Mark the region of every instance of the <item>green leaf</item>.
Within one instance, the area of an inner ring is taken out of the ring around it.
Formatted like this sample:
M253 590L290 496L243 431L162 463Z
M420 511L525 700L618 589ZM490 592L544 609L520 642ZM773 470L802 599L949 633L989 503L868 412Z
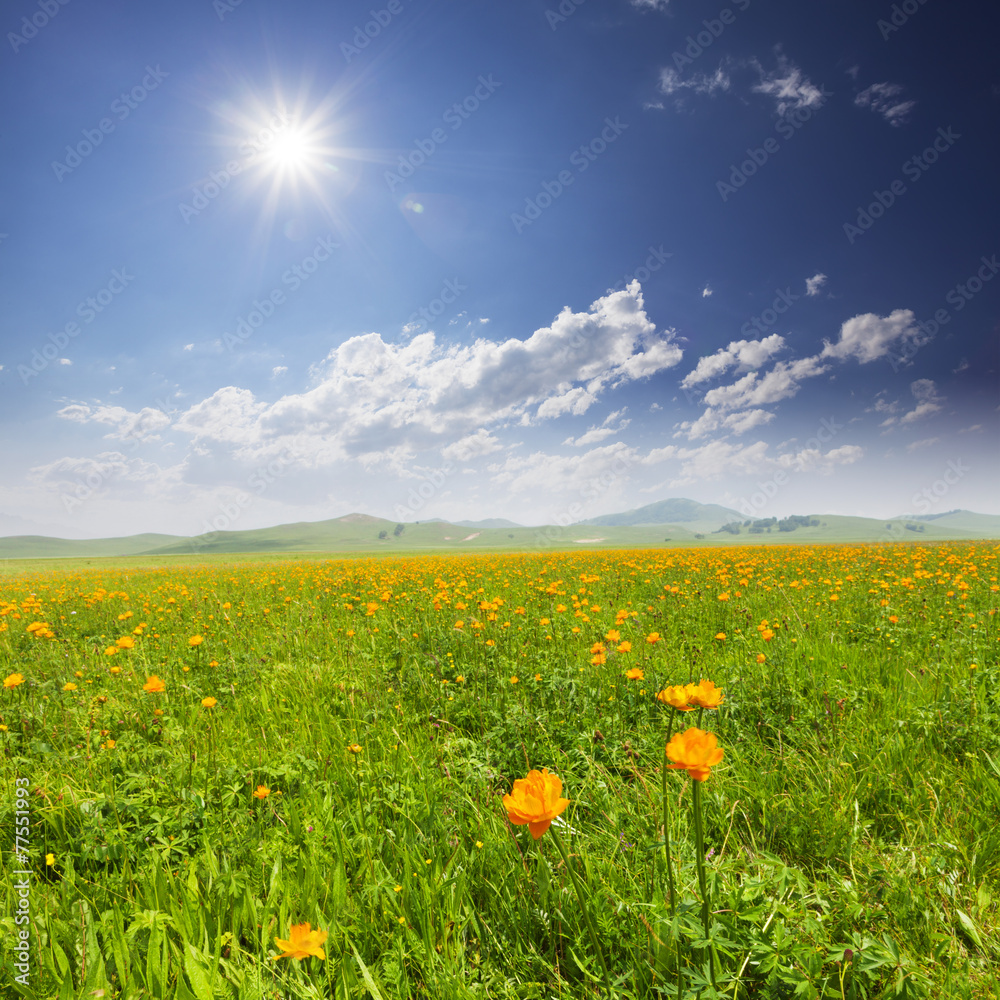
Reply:
M980 951L986 953L990 950L985 945L974 922L969 915L960 910L956 910L957 917L964 931Z
M189 942L185 947L184 960L185 971L197 1000L213 1000L213 991L205 960Z
M362 977L367 988L374 1000L384 1000L383 996L371 975L353 944L351 942L351 949L357 964L361 972Z

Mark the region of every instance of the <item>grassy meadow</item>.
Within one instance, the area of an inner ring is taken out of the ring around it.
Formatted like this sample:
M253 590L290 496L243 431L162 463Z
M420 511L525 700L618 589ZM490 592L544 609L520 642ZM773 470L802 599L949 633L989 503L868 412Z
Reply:
M3 777L1 911L3 997L195 1000L338 997L545 1000L552 998L994 998L1000 990L1000 707L997 616L1000 545L992 541L930 544L800 545L327 558L216 557L7 564L0 579L0 746ZM516 781L541 768L559 776L568 804L537 839L503 803ZM667 736L694 727L713 733L724 756L701 781L665 758ZM720 706L679 711L656 693L708 679L723 690ZM29 819L23 860L14 853L18 802Z

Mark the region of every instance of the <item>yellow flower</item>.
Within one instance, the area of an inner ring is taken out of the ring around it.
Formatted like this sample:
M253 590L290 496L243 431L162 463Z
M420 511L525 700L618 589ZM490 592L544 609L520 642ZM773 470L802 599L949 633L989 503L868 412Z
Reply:
M115 675L121 672L121 667L117 666L112 666L109 671L111 674Z
M675 734L666 748L667 756L674 762L668 766L672 769L686 769L691 777L697 781L704 781L710 776L711 767L720 763L723 758L723 750L717 746L717 738L714 734L692 727L682 733Z
M253 793L253 796L262 800L267 798L270 794L270 790L267 786L259 785Z
M130 649L134 647L135 643L134 637L130 636L126 636L118 639L117 642L117 647L121 649Z
M72 682L67 682L64 686L62 690L65 692L69 692L77 690L77 685Z
M690 684L686 686L688 701L697 707L711 709L717 708L723 699L722 691L715 686L714 682L703 679L699 684Z
M104 654L108 656L113 656L118 652L118 648L115 646L110 646L105 649Z
M54 866L55 862L55 857L53 853L48 853L45 857L45 862L47 866Z
M102 745L106 749L114 749L117 745L115 740L109 739Z
M5 678L3 685L5 689L11 689L18 686L24 682L24 677L19 673L12 673Z
M464 675L458 675L455 679L456 684L457 683L464 683L465 679Z
M625 675L628 680L644 680L644 672L638 668L633 668L628 670Z
M147 678L146 682L143 686L143 690L149 693L162 693L165 689L165 683L155 674Z
M667 687L656 694L656 699L680 711L691 711L695 706L689 704L688 688L683 685L675 685Z
M653 645L660 640L660 635L656 632L651 632L646 638L646 642L651 645Z
M348 745L347 749L353 754L359 754L362 752L362 748L359 744L356 743Z
M208 709L214 708L218 704L217 700L213 697L206 697L201 702L202 706Z
M510 678L510 682L511 684L515 684L519 683L519 678L516 676L511 676Z
M0 732L7 732L9 727L5 724L0 724Z
M560 815L569 804L570 800L561 797L562 783L559 777L545 770L530 770L525 779L515 779L512 793L503 797L503 804L507 811L510 822L515 825L527 825L533 839L539 839L549 827L553 819Z
M762 653L758 653L756 659L757 664L762 664L766 662L766 656Z
M617 652L622 653L631 652L631 642L627 641L622 641L617 647Z
M156 708L153 713L154 717L158 718L164 716L164 709Z
M327 931L317 929L313 931L309 922L298 925L292 925L290 929L290 940L283 940L276 937L275 942L278 947L284 949L282 953L276 956L276 960L283 958L294 958L298 961L310 956L325 960L325 953L321 947L326 940L328 935Z
M722 641L726 641L726 634L723 632L719 632L713 637L717 640Z
M190 647L196 647L202 644L204 640L202 635L196 635L189 638L188 643Z

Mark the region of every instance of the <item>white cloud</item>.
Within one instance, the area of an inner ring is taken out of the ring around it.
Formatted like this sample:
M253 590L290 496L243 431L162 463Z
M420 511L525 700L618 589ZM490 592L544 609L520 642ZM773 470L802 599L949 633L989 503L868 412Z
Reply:
M938 394L934 380L920 379L911 383L910 389L918 405L912 410L903 415L900 419L900 424L907 424L912 423L942 409L941 403L945 401L943 397Z
M811 297L819 294L819 289L827 283L827 276L822 273L816 273L813 277L806 279L806 294Z
M468 435L441 450L442 457L451 461L466 462L492 453L502 448L499 440L484 429L480 428L473 434Z
M939 437L932 437L911 442L906 448L907 453L911 453L922 448L929 447L937 443L941 440Z
M803 73L801 69L793 64L784 55L778 54L778 69L768 74L758 63L754 63L760 75L760 81L752 88L755 93L765 94L775 99L777 115L783 116L789 112L804 108L816 108L821 106L826 98L821 89L813 84Z
M564 308L550 326L538 330L525 340L510 338L502 342L481 338L465 345L439 343L434 332L423 333L400 345L385 342L377 332L354 336L333 350L313 371L315 385L306 392L287 395L270 404L257 400L249 390L228 386L184 412L174 426L200 441L234 445L242 459L264 454L294 439L296 452L311 464L327 464L341 457L364 457L366 463L388 460L398 463L419 449L446 446L484 429L519 421L523 424L587 411L606 391L677 365L682 355L671 330L659 335L645 313L640 285L633 281L627 289L598 298L585 313Z
M818 449L803 449L798 452L784 454L778 457L777 462L778 466L800 472L815 471L825 475L831 474L838 466L852 464L860 460L864 454L864 449L855 445L846 445L823 453Z
M905 123L909 114L916 105L916 101L900 101L896 98L902 93L903 89L902 85L885 82L874 84L858 94L855 99L855 104L860 107L866 108L880 115L891 125L895 127Z
M701 357L695 369L686 376L680 383L684 389L716 377L736 365L737 370L750 370L758 367L766 362L786 345L784 340L779 334L773 334L758 341L743 340L733 341L725 348L721 348L714 354Z
M671 96L685 90L690 90L694 93L714 96L717 92L730 90L731 82L730 77L721 66L712 75L696 74L685 80L681 78L677 70L672 68L662 68L660 76L659 89L665 96Z
M790 362L779 362L761 378L757 372L751 372L735 383L710 390L705 394L704 401L710 407L726 410L736 410L769 404L794 396L798 391L802 380L823 374L828 369L815 357L808 357Z
M666 10L670 0L631 0L632 5L640 9L661 10Z
M842 359L854 356L863 365L886 355L895 342L906 341L917 346L923 343L913 312L907 309L897 309L884 318L871 313L856 316L842 323L838 341L833 344L826 340L821 356Z
M272 368L271 377L275 378L279 377L284 374L288 372L288 367L279 365Z
M59 364L65 366L70 366L74 363L70 359L64 358L59 358L58 361Z
M579 447L595 444L604 439L622 431L632 422L622 416L627 410L623 409L610 412L600 426L592 426L584 434L577 438L570 437L563 441L564 445ZM617 421L617 426L611 426Z
M713 289L707 283L702 290L701 295L704 298L710 297L713 293Z
M148 407L136 412L132 412L120 406L72 404L59 410L56 415L64 419L83 424L92 423L102 424L113 428L105 437L111 439L137 439L158 440L157 433L170 425L171 419L161 410Z

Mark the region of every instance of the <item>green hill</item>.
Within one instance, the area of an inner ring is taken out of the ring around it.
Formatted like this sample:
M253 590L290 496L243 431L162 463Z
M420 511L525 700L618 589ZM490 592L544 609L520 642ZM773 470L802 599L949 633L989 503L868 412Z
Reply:
M737 511L714 504L704 504L684 498L675 498L657 502L635 509L624 512L599 516L578 523L588 525L612 526L697 523L701 525L718 527L725 523L743 519Z

